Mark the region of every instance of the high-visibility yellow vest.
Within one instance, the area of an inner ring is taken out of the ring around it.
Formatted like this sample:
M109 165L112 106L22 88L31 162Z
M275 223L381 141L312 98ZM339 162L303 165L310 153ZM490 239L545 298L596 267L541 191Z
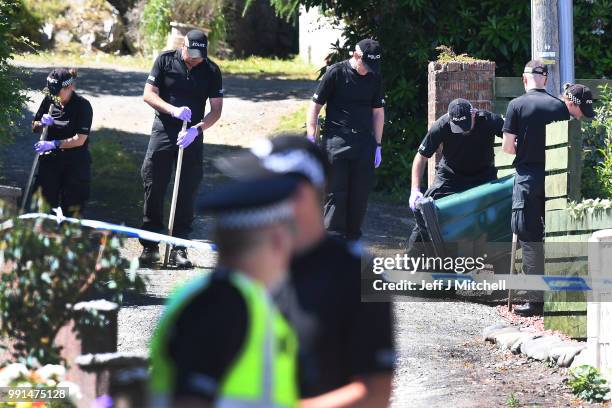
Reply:
M245 300L248 315L246 337L240 352L221 383L219 397L215 404L219 407L296 407L298 399L296 365L297 337L292 329L270 300L264 288L240 273L230 273L228 279L239 291ZM153 405L162 406L169 404L174 388L175 369L171 359L167 352L167 333L185 306L209 284L209 274L190 282L172 297L159 323L151 345L151 387L153 395Z

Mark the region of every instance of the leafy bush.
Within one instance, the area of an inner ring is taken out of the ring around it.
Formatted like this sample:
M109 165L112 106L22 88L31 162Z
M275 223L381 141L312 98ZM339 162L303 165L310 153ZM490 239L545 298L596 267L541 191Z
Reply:
M599 371L594 367L587 365L582 365L569 371L569 377L567 382L574 394L580 398L588 402L602 402L609 398L610 387L608 385L606 379L602 377Z
M170 30L172 4L172 0L149 0L144 7L141 23L141 30L143 34L145 47L145 52L151 54L159 51L163 49L166 43L167 36Z
M206 27L210 28L209 40L211 52L215 53L220 43L225 40L227 31L227 25L223 10L225 1L221 0L173 0L172 5L172 20L178 21L200 27Z
M383 47L382 68L386 92L386 120L382 166L378 169L379 179L377 189L394 190L408 188L410 175L409 163L426 130L427 96L427 63L436 58L436 47L445 44L451 46L458 54L467 53L475 58L496 61L497 76L518 76L530 57L530 2L503 0L460 0L456 1L394 0L306 0L301 3L308 8L317 7L345 22L346 46L337 48L331 62L348 58L350 51L360 39L367 37L379 39ZM612 72L612 34L610 27L610 1L606 0L574 1L576 76L584 78L608 75ZM280 12L295 4L294 0L270 0Z
M596 116L593 121L587 121L583 122L582 128L584 135L584 163L582 177L582 193L585 198L612 198L612 87L605 85L600 88L600 98L598 102L598 106L595 108Z
M3 101L0 105L0 143L10 141L12 138L10 130L15 127L15 122L22 114L27 98L24 92L25 87L22 82L18 80L17 75L20 70L10 65L12 54L18 45L25 45L29 43L27 39L16 36L22 6L20 2L15 0L0 0L0 101Z
M121 239L108 233L90 232L75 224L63 223L59 225L54 221L38 219L32 220L13 219L13 226L0 232L0 335L15 340L13 358L31 367L47 363L56 364L61 362L60 351L54 343L54 338L61 327L72 318L77 316L70 306L84 299L93 292L104 293L107 299L120 303L122 299L122 293L130 287L142 291L143 281L135 275L135 267L126 274L127 263L119 254ZM86 318L93 324L106 324L102 316L86 315L79 317L79 324L86 324Z

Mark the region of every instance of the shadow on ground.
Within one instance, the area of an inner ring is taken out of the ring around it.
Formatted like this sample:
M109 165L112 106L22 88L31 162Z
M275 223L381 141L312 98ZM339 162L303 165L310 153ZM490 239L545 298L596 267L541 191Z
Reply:
M296 79L281 79L276 77L253 74L246 74L242 75L225 75L223 79L226 97L236 98L253 101L275 101L295 98L300 99L309 98L314 90L315 81ZM78 90L84 95L99 96L103 95L122 96L141 96L148 73L141 71L121 71L104 68L86 68L79 68L77 86ZM47 76L53 67L23 66L28 74L20 77L28 87L37 90L44 88Z

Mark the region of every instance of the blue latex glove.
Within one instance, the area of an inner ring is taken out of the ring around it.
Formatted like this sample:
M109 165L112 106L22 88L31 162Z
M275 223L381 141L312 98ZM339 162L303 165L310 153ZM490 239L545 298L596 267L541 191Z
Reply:
M380 165L382 161L382 159L381 146L377 146L375 153L374 166L376 168L378 168Z
M41 154L54 149L56 148L55 142L53 141L38 141L34 146L36 153Z
M198 128L196 126L188 128L184 131L180 131L178 135L177 141L177 145L181 147L181 148L185 148L189 146L198 135Z
M423 199L423 195L419 189L414 188L412 189L411 190L411 194L409 200L409 206L413 212L416 210L416 204L422 197Z
M173 107L170 112L171 116L177 119L188 122L191 121L191 116L192 114L191 109L185 106L181 106L183 107Z
M42 119L41 117L40 123L44 126L49 126L53 124L54 122L54 120L52 116L48 114L43 114Z

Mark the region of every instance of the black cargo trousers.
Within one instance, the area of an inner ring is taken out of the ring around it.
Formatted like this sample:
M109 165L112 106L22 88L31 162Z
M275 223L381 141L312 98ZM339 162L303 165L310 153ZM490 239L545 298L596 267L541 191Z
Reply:
M361 228L367 209L368 198L374 183L374 156L376 145L374 135L370 132L363 132L344 127L335 126L326 128L327 133L322 140L323 147L326 151L331 164L332 170L331 180L328 186L327 197L324 206L324 221L326 229L333 235L340 236L348 240L357 240L362 236Z
M511 228L513 233L517 235L518 240L523 250L523 270L525 274L544 274L544 251L543 247L545 199L544 168L533 169L527 168L517 169L513 190Z
M70 217L83 217L86 203L90 197L91 174L91 155L86 146L74 149L56 149L40 156L38 173L33 191L40 189L44 199L53 208L61 206L63 214Z
M544 246L543 242L544 236L545 194L545 178L543 165L541 169L517 169L513 190L511 226L512 232L517 235L517 239L522 249L522 270L527 275L544 275L545 262L544 257ZM537 291L528 291L528 299L532 302L539 303L543 301L543 292Z
M164 204L167 190L170 180L174 180L178 154L178 147L176 141L180 127L172 128L162 127L156 117L146 155L141 168L144 190L144 200L142 229L154 232L161 232L165 231L164 214ZM203 174L203 142L201 134L183 151L182 166L173 231L173 236L181 238L188 238L194 216L194 203ZM143 246L154 247L158 244L144 240L139 240Z

